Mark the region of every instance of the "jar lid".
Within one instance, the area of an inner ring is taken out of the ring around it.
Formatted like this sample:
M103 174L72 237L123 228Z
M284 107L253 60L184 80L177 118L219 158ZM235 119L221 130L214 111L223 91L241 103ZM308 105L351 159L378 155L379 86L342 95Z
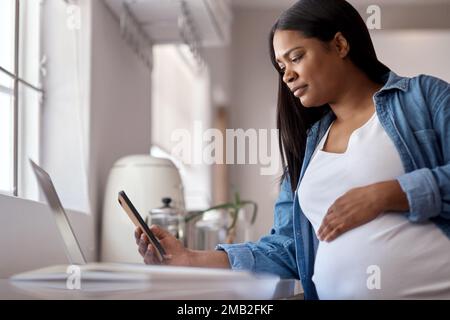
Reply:
M168 197L163 197L161 200L163 204L164 205L158 208L155 208L150 211L152 215L153 214L170 214L168 215L178 214L179 212L179 210L172 206L171 207L172 198Z

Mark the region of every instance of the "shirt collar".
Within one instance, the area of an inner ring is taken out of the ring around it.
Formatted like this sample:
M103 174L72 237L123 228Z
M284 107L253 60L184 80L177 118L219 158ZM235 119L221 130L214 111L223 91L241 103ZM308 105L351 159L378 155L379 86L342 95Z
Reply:
M407 91L409 87L409 78L405 77L398 76L397 74L392 71L389 71L382 76L382 78L385 83L383 87L378 91L381 92L392 89L398 89L403 91Z

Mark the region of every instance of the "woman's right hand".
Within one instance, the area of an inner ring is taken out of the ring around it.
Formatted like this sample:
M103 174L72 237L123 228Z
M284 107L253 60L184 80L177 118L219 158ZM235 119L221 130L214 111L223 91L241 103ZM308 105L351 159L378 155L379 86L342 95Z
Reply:
M144 259L145 264L160 264L176 266L191 266L190 259L190 250L184 247L182 243L166 230L156 225L152 225L150 228L153 233L160 242L166 253L164 260L161 264L156 255L156 250L152 244L151 245L146 234L145 235L140 227L135 230L135 237L139 252Z

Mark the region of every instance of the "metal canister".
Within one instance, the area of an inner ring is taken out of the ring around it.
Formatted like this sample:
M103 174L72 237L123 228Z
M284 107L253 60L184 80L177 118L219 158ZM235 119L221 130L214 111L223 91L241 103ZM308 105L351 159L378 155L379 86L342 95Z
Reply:
M163 205L160 207L150 210L150 211L146 219L146 224L155 224L160 226L170 232L174 236L178 239L184 242L184 215L183 211L172 206L171 205L172 199L169 197L163 197L162 200Z

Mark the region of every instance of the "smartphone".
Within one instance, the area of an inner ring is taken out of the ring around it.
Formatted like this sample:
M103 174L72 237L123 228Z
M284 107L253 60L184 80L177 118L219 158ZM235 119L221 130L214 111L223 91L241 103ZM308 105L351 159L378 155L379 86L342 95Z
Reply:
M160 262L164 262L164 257L166 253L159 241L142 218L124 191L120 191L118 194L118 199L119 203L124 210L132 221L136 227L140 227L142 231L146 234L150 242L155 248L157 257Z

